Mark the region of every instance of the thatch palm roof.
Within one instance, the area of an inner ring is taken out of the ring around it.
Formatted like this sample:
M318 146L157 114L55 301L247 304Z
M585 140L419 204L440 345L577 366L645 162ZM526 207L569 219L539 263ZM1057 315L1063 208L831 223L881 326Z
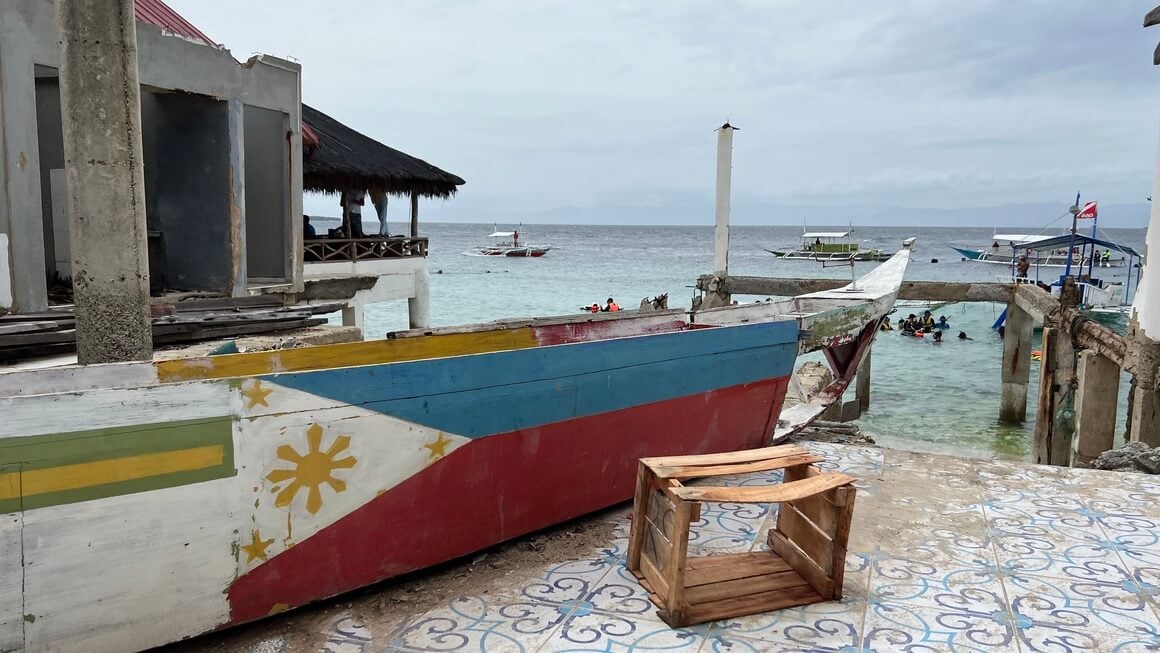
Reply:
M463 179L415 157L387 146L344 125L326 114L304 104L302 108L303 132L309 131L316 137L318 144L313 147L304 140L303 165L303 188L308 191L335 193L345 190L380 188L391 194L406 195L413 192L420 196L433 197L447 197L455 193L458 186L466 183Z

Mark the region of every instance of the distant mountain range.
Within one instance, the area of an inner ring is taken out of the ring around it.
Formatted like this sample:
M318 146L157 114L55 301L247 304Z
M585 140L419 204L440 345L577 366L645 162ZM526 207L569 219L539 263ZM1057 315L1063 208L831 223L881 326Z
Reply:
M737 225L818 225L963 227L968 226L1005 228L1016 227L1043 227L1054 221L1060 226L1070 225L1066 202L1050 203L1045 202L982 207L946 208L906 208L865 205L853 207L768 204L742 201L734 205L730 223ZM522 212L473 207L470 202L459 203L453 198L446 202L437 202L424 207L421 220L437 222L567 224L694 225L713 223L713 206L708 201L664 206L621 206L563 207L540 211ZM1145 228L1148 222L1150 203L1100 204L1099 225L1108 228Z

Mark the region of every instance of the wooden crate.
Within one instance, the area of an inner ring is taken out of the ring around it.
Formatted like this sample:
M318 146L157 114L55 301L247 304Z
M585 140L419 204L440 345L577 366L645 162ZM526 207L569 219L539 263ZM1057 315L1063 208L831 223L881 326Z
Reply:
M797 446L787 445L740 452L642 459L639 466L627 565L658 607L661 617L674 628L683 626L841 598L845 558L855 494L851 475L823 471L814 464L822 459ZM768 534L769 551L694 558L687 557L690 523L699 519L701 502L756 503L780 503L776 526ZM685 486L686 480L781 469L785 470L782 485L752 487Z

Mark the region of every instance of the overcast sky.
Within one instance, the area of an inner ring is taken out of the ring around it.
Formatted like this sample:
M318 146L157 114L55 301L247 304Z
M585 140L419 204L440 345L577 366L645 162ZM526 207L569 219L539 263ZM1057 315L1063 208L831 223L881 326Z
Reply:
M714 2L566 0L328 0L168 0L172 6L241 60L258 51L295 59L303 65L303 100L381 141L466 178L456 199L425 203L425 216L440 220L559 219L633 221L633 215L673 215L673 222L712 222L715 128L727 118L737 126L733 179L735 204L748 222L801 223L796 206L825 206L856 214L864 207L941 208L1047 203L1065 208L1077 190L1105 205L1141 203L1151 193L1157 147L1160 71L1149 64L1160 29L1144 30L1141 19L1157 0L919 1L718 0ZM310 199L307 212L336 215L333 199Z

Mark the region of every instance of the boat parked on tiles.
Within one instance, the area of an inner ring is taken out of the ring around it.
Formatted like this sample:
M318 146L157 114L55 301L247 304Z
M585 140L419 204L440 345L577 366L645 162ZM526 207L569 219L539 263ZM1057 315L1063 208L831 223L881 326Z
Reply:
M896 296L910 253L906 249L849 287L777 302L697 311L664 310L520 320L396 333L384 340L154 362L64 367L0 373L0 612L0 641L20 649L115 651L143 649L294 608L454 558L631 498L639 457L732 451L762 446L804 424L842 393ZM838 377L821 399L781 414L784 397L798 353L821 349Z

